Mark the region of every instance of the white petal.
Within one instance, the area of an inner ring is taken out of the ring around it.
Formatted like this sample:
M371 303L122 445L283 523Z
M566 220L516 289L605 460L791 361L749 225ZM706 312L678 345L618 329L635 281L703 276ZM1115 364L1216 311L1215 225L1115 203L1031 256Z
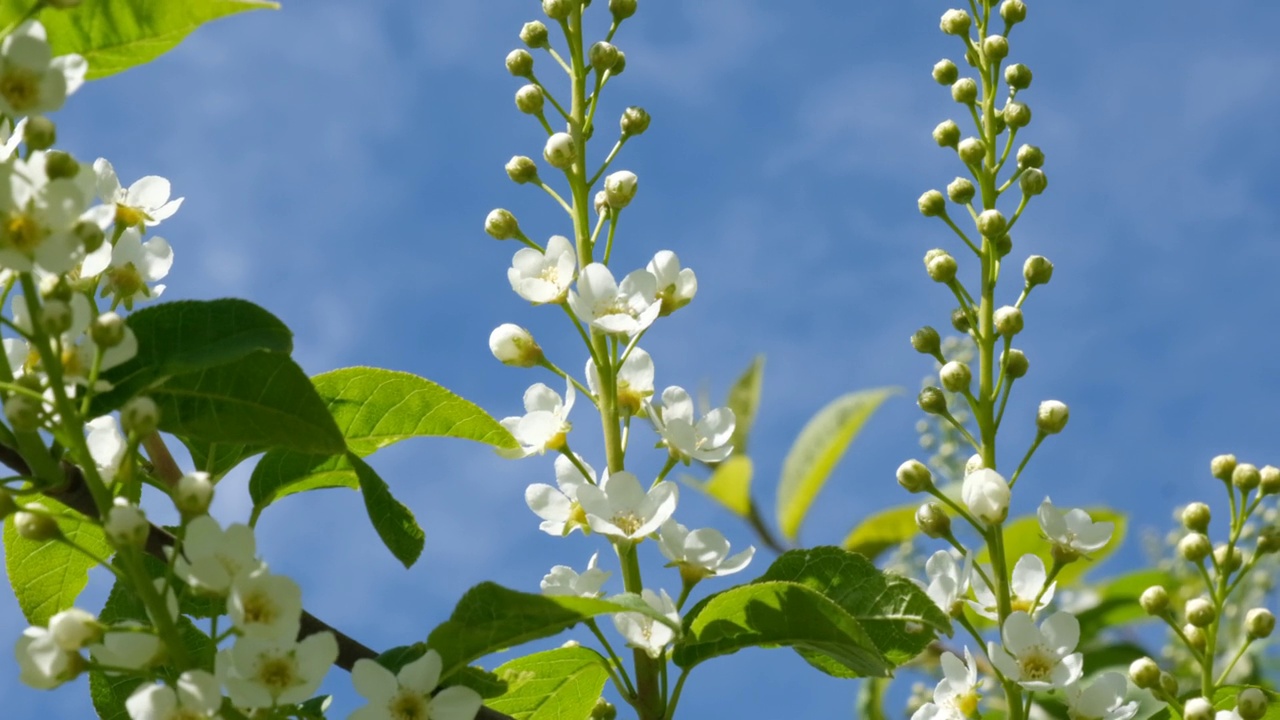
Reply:
M442 658L436 650L428 650L422 657L407 665L399 672L398 679L400 685L421 694L427 695L436 689L442 669Z

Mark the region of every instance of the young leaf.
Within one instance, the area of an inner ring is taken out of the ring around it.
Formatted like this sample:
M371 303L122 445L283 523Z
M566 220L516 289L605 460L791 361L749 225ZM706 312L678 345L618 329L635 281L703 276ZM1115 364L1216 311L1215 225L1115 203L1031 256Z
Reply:
M793 444L784 462L777 498L778 525L785 537L794 541L809 508L847 448L869 418L887 398L899 391L895 388L881 388L847 394L830 403L816 414L805 426Z
M589 717L608 677L607 662L597 651L584 647L569 647L550 650L515 659L496 668L493 673L507 683L507 690L501 695L485 702L489 708L521 720L553 720Z
M800 650L811 650L837 662L849 677L882 677L888 675L891 667L856 620L835 603L808 587L791 582L758 582L733 588L710 596L694 607L684 618L684 636L674 645L673 660L680 668L689 669L710 658L734 653L748 647L790 646Z
M374 528L392 554L408 568L418 559L424 546L424 534L410 510L393 497L388 486L369 465L351 453L347 453L346 459L355 471L370 520Z
M1127 529L1127 518L1123 513L1107 508L1100 507L1086 509L1094 522L1111 521L1116 526L1110 540L1103 548L1076 562L1066 565L1059 573L1056 579L1059 588L1066 587L1076 582L1097 563L1109 556L1122 545ZM1008 523L1004 530L1006 556L1012 564L1026 554L1037 554L1044 562L1046 568L1052 567L1051 546L1045 538L1036 516L1026 516ZM989 553L985 545L976 560L982 563L990 563Z
M726 460L716 465L711 477L704 483L691 476L685 476L684 481L691 486L703 492L738 516L746 519L751 513L751 504L750 487L753 474L753 463L748 456L735 454Z
M887 550L897 546L915 537L919 531L915 521L915 515L919 505L912 504L887 509L868 516L851 531L842 544L845 550L857 553L874 560Z
M764 355L756 355L751 364L730 389L727 400L727 406L733 411L735 418L735 427L732 440L735 455L746 455L750 431L758 411L762 389L764 362Z
M5 564L10 581L20 608L28 622L43 627L54 614L72 607L88 580L88 571L96 565L84 554L59 541L35 542L18 536L11 517L5 524L3 533ZM105 561L114 552L99 526L85 519L60 518L57 523L64 537ZM45 497L41 502L53 512L75 514L64 506Z
M101 78L150 61L178 45L189 33L206 22L248 10L279 7L277 3L258 0L87 0L77 7L65 10L48 8L37 17L46 27L54 55L77 53L85 56L89 64L88 79ZM0 4L0 25L6 25L22 17L33 3L29 0L3 0Z

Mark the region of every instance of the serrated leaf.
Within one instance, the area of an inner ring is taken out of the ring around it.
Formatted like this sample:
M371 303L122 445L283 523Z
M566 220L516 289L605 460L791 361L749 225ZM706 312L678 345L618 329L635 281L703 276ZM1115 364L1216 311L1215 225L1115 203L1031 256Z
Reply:
M785 581L803 585L820 593L837 604L858 622L879 651L894 667L914 658L936 638L936 633L953 634L950 618L910 579L882 571L863 556L830 546L788 551L780 556L756 582Z
M408 568L415 563L424 548L424 534L410 510L393 497L389 487L369 465L351 453L345 455L356 474L369 518L376 532L393 555Z
M848 677L882 677L888 675L891 667L856 620L835 603L814 590L794 582L755 582L708 596L685 616L683 636L674 645L673 660L680 668L688 669L714 657L735 653L745 648L785 646L817 652L838 662Z
M710 478L705 483L691 476L685 476L684 480L687 484L704 493L739 517L748 518L751 513L751 500L750 489L753 472L753 463L750 458L744 455L735 454L726 460L716 465Z
M11 515L5 522L3 535L6 570L20 608L30 624L43 627L54 614L72 607L88 581L88 573L96 564L82 553L61 542L35 542L18 536ZM106 560L114 552L99 526L50 499L43 498L39 501L52 512L69 514L57 521L64 537L80 546L96 557Z
M129 0L86 0L80 6L69 9L46 8L37 17L45 26L55 55L78 53L89 61L88 79L97 79L149 62L175 47L191 32L204 23L247 10L279 7L277 3L257 0ZM0 25L6 25L23 17L32 4L26 0L3 0L0 4Z
M846 550L861 554L869 559L874 560L887 550L898 546L914 538L919 532L915 519L918 505L904 505L880 511L867 517L852 530L843 542L842 547Z
M810 507L849 445L867 421L886 399L899 391L895 388L881 388L851 393L840 397L823 408L805 425L785 458L777 498L778 525L784 537L794 541Z
M504 694L487 701L486 706L520 720L582 720L590 715L608 678L607 661L598 653L586 647L571 647L550 650L515 659L496 668L493 673L508 685Z
M407 438L432 436L468 439L500 448L515 448L518 444L508 431L479 407L433 382L409 373L369 367L351 367L324 373L313 378L316 390L325 401L351 451L362 457Z
M763 355L757 355L752 362L730 389L726 404L733 411L735 418L735 428L731 440L735 455L745 455L748 451L749 434L758 411L762 389L764 363L765 359Z
M351 462L352 455L347 453L328 456L307 455L281 450L274 450L265 454L255 467L249 481L249 492L256 513L282 497L309 490L335 488L359 489L360 483L357 473Z
M1052 567L1051 546L1044 536L1036 516L1031 515L1019 518L1006 524L1004 530L1005 552L1011 567L1025 554L1035 554L1043 560L1046 568ZM1062 568L1056 579L1059 588L1066 587L1076 582L1096 564L1112 554L1122 543L1127 531L1127 518L1123 513L1107 508L1086 508L1094 522L1109 521L1115 523L1115 529L1109 542L1101 549ZM984 546L977 559L982 563L990 563L989 550Z
M110 677L99 671L90 671L89 676L89 684L92 704L100 720L131 720L125 706L126 700L144 681L135 675L119 675Z

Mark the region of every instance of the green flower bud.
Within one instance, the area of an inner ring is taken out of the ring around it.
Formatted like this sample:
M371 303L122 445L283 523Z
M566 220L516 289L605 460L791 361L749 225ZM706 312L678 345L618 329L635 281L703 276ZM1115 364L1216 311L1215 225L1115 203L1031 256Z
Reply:
M998 61L1002 60L1008 56L1009 52L1009 45L1007 40L1003 35L994 34L988 36L983 40L982 47L983 53L989 60Z
M957 264L953 256L944 250L935 249L926 254L925 259L926 270L931 279L939 283L949 283L954 280L957 270Z
M568 18L572 11L575 5L579 5L581 0L542 0L542 6L544 14L551 19L559 21Z
M519 184L534 182L538 180L538 169L536 163L533 159L526 156L514 156L505 166L506 172L511 180Z
M1033 77L1033 73L1026 65L1019 63L1015 63L1006 68L1004 77L1006 82L1010 88L1018 90L1026 89L1031 84Z
M949 59L944 59L937 62L934 66L932 72L932 76L935 81L941 85L952 85L958 78L958 69L954 62Z
M643 134L649 126L650 122L650 115L642 108L633 106L626 109L623 114L620 121L620 128L623 137L628 137Z
M56 126L53 121L43 116L30 116L23 132L23 140L31 150L46 150L52 147L56 142Z
M1227 482L1231 481L1234 470L1237 464L1236 456L1229 454L1215 456L1211 461L1211 473L1214 477Z
M973 78L966 77L958 80L952 84L951 89L952 96L955 101L962 104L972 104L976 101L978 90L976 82Z
M961 131L957 123L952 120L948 119L936 126L932 134L932 136L939 147L957 147L961 137Z
M1244 553L1239 547L1229 547L1226 543L1221 543L1214 550L1214 559L1219 568L1224 572L1229 574L1239 569L1244 564Z
M81 242L87 252L91 253L99 249L105 240L105 233L97 224L87 221L79 221L73 226L72 231Z
M992 209L990 210L985 210L978 216L976 224L979 231L983 236L993 238L997 237L1005 233L1007 226L1007 221L1001 212L997 210Z
M986 145L982 140L975 138L966 138L957 144L957 153L963 162L969 165L977 165L981 164L986 154Z
M545 101L545 97L544 92L540 86L535 84L526 84L519 89L515 96L515 103L520 112L527 114L534 115L542 113Z
M1044 156L1043 152L1039 147L1031 145L1023 145L1019 149L1016 155L1016 160L1019 168L1042 168L1044 161Z
M485 221L485 232L497 240L506 240L518 237L520 233L518 222L514 215L507 210L499 208L490 212Z
M172 499L176 507L184 516L189 518L205 514L210 506L214 492L214 486L206 472L194 472L183 475L174 487L172 493Z
M531 77L533 72L534 62L533 56L526 49L517 49L512 51L506 56L505 63L506 68L512 76L519 77Z
M931 386L921 390L918 396L918 405L925 412L931 414L941 414L947 412L947 405L946 398L942 390L936 387Z
M1005 337L1011 337L1022 331L1024 323L1023 315L1020 309L1012 306L1005 306L996 310L994 314L994 322L996 331L1001 335Z
M1141 689L1153 689L1158 687L1161 673L1160 669L1156 662L1150 657L1143 657L1130 664L1129 675L1134 684Z
M1209 626L1217 618L1217 613L1213 603L1206 599L1202 598L1193 598L1187 602L1184 610L1187 621L1192 625L1201 628Z
M43 542L55 539L61 535L61 531L55 520L47 515L47 508L40 504L33 503L14 513L13 518L14 527L19 536L35 542Z
M572 136L567 133L559 132L550 136L546 142L544 149L544 160L553 167L563 170L570 168L576 159L576 148Z
M967 35L971 26L971 20L970 16L966 11L958 9L950 9L943 14L940 21L940 28L943 33L950 35Z
M70 306L64 301L54 299L47 301L40 309L40 323L44 332L52 336L59 336L70 328L72 321L72 312Z
M1260 471L1260 483L1259 488L1261 494L1268 495L1280 493L1280 468L1270 465L1266 465Z
M951 520L941 505L935 502L929 502L920 506L915 515L915 519L918 529L928 537L935 539L947 537L951 531Z
M1270 636L1274 630L1276 622L1274 614L1266 608L1253 608L1246 613L1244 626L1249 639L1264 639Z
M917 460L913 459L900 464L896 472L896 478L899 484L910 493L917 493L926 491L933 485L931 472L925 465Z
M1212 551L1212 543L1204 533L1194 532L1182 537L1177 546L1177 551L1182 558L1193 563L1201 563Z
M529 47L534 49L548 47L548 42L549 34L546 26L540 21L535 20L524 24L520 33L521 40Z
M1203 697L1195 697L1186 701L1183 711L1183 720L1214 720L1215 716L1215 711L1210 701Z
M1254 687L1242 689L1237 696L1236 712L1242 720L1260 720L1267 714L1268 704L1267 698L1261 689Z
M1025 283L1029 288L1049 283L1052 277L1054 266L1046 257L1038 255L1032 255L1025 261L1023 270Z
M1186 506L1181 513L1181 520L1185 528L1191 532L1203 534L1207 532L1211 519L1211 511L1208 505L1202 502L1193 502Z
M41 404L27 395L13 395L3 402L5 415L15 430L22 432L32 432L40 429L42 419Z
M140 438L145 437L156 431L160 417L160 411L155 402L146 396L138 396L129 401L120 409L120 417L121 427L125 434Z
M1047 400L1040 403L1037 413L1036 422L1039 431L1047 435L1060 433L1065 427L1069 419L1069 409L1066 404L1055 400Z
M54 150L47 153L45 171L47 177L51 180L73 178L78 175L80 168L78 161L68 153Z
M1016 101L1010 101L1006 105L1002 113L1002 117L1009 128L1019 129L1027 126L1031 122L1032 114L1030 109L1026 104Z
M963 308L958 307L953 310L951 314L951 322L954 329L959 332L964 333L968 333L971 328L968 315Z
M975 195L976 190L972 182L964 177L956 177L947 187L947 195L953 202L963 205L967 204L972 200Z
M1259 534L1256 544L1255 551L1260 555L1264 555L1274 553L1280 550L1280 529L1273 527L1269 527L1263 529Z
M620 75L624 72L626 65L626 58L625 53L620 50L618 52L616 61L610 69L610 74L614 76Z
M1024 353L1020 349L1012 348L1008 351L1007 360L1006 355L1003 351L1001 357L1001 363L1004 365L1006 374L1011 378L1017 379L1025 376L1029 368L1029 362Z
M618 58L618 50L613 44L604 41L600 41L593 44L588 51L589 62L598 73L602 73L607 70L611 70Z
M1246 463L1239 463L1233 470L1231 476L1231 481L1233 485L1246 493L1258 487L1261 481L1261 475L1256 466Z
M1176 697L1179 693L1179 682L1173 675L1167 672L1161 672L1160 679L1160 689L1167 695Z
M998 237L993 239L993 245L998 257L1002 259L1012 251L1013 247L1013 242L1011 236L1006 233Z
M1194 625L1188 623L1183 625L1182 630L1187 639L1189 645L1196 650L1202 653L1205 651L1207 644L1207 637L1203 629Z
M114 312L108 311L97 316L92 322L90 329L90 335L94 343L103 348L112 348L117 346L124 340L126 333L126 326L123 318Z
M597 699L595 706L592 709L589 716L589 720L616 720L617 714L617 708L611 703L602 697ZM631 0L633 9L635 0Z
M1026 168L1019 179L1019 186L1023 194L1029 197L1034 197L1043 193L1047 188L1047 178L1043 172L1037 168Z
M1024 21L1026 17L1026 4L1021 0L1004 0L1000 7L1000 16L1007 24L1012 25Z
M1147 614L1153 616L1163 616L1168 610L1170 599L1167 591L1163 586L1157 585L1153 585L1145 590L1140 597L1140 605Z
M957 361L951 361L943 365L939 372L941 384L946 390L959 393L968 391L972 378L971 370L965 363Z
M941 341L939 333L933 328L929 326L925 326L915 332L911 338L911 344L914 349L921 354L932 355L940 352L940 347Z
M637 0L610 0L609 4L609 8L615 20L620 21L629 18L635 14L637 7Z
M918 208L921 214L926 217L932 217L941 216L946 213L946 200L940 192L934 189L931 189L920 196L918 200Z

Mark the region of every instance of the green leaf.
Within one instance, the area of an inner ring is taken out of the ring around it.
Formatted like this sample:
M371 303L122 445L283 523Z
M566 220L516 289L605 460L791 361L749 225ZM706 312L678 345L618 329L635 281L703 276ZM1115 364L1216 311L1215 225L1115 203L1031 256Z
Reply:
M1007 524L1004 530L1004 539L1006 556L1011 564L1027 554L1035 554L1043 560L1046 568L1052 567L1051 547L1040 528L1038 518L1033 515L1020 518ZM1109 542L1103 548L1088 557L1067 565L1060 571L1056 579L1059 588L1069 586L1081 578L1093 565L1111 555L1122 543L1127 531L1127 518L1123 513L1107 508L1098 507L1086 509L1094 522L1109 521L1115 523L1115 529ZM991 563L988 549L984 546L977 559L983 563Z
M72 607L88 581L88 571L97 565L84 554L59 541L35 542L18 536L11 515L5 523L3 535L6 570L20 608L29 624L43 627L54 614ZM43 498L39 501L54 513L66 513L68 517L59 518L57 522L63 536L104 561L114 552L99 526L51 499Z
M735 428L731 440L735 455L747 455L749 435L758 411L762 389L764 363L765 359L763 355L756 355L751 364L730 389L727 400L727 406L733 411L735 418Z
M1126 670L1131 663L1138 659L1149 656L1153 654L1145 648L1133 642L1122 642L1098 647L1082 648L1083 671L1086 677L1093 675L1103 670L1114 668Z
M867 517L852 530L842 544L843 549L861 554L872 560L876 559L884 552L914 538L919 532L915 519L918 505L904 505L879 511Z
M292 494L315 489L340 488L360 489L360 480L351 460L355 456L349 453L327 456L308 455L282 450L273 450L264 455L255 467L249 481L249 490L255 512L259 512L267 506L279 499Z
M914 658L936 638L936 633L952 634L951 620L916 583L904 577L882 571L863 556L830 546L788 551L780 556L756 582L785 581L804 585L836 603L858 622L879 651L894 667Z
M135 675L122 675L110 677L99 671L90 671L89 682L92 704L100 720L131 720L125 706L126 700L144 681Z
M424 548L424 534L410 510L393 497L388 486L369 465L351 453L345 457L355 471L370 520L376 532L393 555L408 568L415 563Z
M518 444L508 431L479 407L435 383L409 373L369 367L351 367L324 373L314 378L316 389L327 405L351 451L362 457L407 438L433 436L467 439L506 449L516 448Z
M704 483L691 476L684 476L684 481L689 485L706 494L738 516L744 518L750 517L752 509L751 504L750 487L753 474L753 464L750 458L744 455L734 454L726 460L716 465L710 478Z
M435 628L427 639L427 646L441 653L443 668L441 677L447 677L472 661L494 652L553 635L597 615L621 612L641 612L670 625L668 620L657 614L638 596L630 595L617 596L607 599L537 595L511 590L487 581L471 588L459 601L450 619Z
M785 537L794 541L810 507L849 445L869 418L887 398L900 391L895 388L882 388L847 394L830 403L816 414L805 426L793 444L784 462L777 498L778 525Z
M191 32L204 23L247 10L279 7L277 3L257 0L85 0L80 6L65 10L50 8L41 12L37 18L45 25L55 56L76 52L89 61L88 79L97 79L149 62L176 46ZM32 0L3 0L0 4L0 24L5 25L22 17L33 4Z
M521 720L582 720L590 715L608 678L607 661L598 653L586 647L571 647L550 650L515 659L496 668L494 673L507 683L506 693L485 702L489 708Z
M209 443L244 444L282 448L313 454L339 454L347 449L342 435L308 377L287 355L269 352L255 352L230 363L170 378L147 393L160 407L160 429L187 440L194 439Z
M734 653L748 647L790 646L799 650L811 650L838 662L847 677L887 677L891 668L857 621L835 603L808 587L791 582L758 582L732 588L710 596L696 605L685 617L683 637L674 645L673 660L679 666L687 670L710 658Z
M251 457L263 452L264 448L242 444L210 443L194 439L183 439L183 443L190 453L194 467L209 474L212 480L216 482L241 463Z

